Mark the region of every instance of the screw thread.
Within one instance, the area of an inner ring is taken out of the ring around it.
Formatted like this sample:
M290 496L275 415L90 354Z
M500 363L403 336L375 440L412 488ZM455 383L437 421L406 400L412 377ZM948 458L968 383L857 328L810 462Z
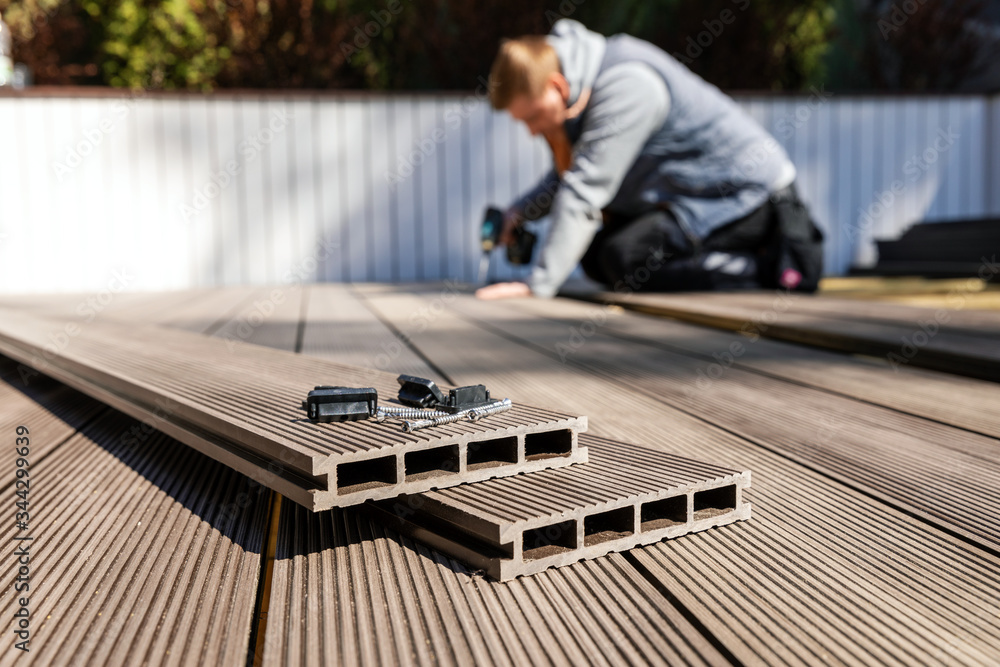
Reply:
M455 413L418 421L404 421L403 428L403 432L411 432L425 428L455 422L466 418L470 410L465 410Z
M486 417L508 411L513 407L510 398L506 398L497 403L479 408L474 409L469 412L469 419L474 422Z
M406 419L427 419L450 414L445 412L431 409L414 408L408 407L380 406L377 410L375 416L377 422L384 422L387 418Z

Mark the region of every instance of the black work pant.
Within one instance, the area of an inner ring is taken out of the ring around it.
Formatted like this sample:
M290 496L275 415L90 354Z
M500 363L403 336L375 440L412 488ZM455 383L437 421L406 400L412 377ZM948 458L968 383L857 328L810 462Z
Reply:
M767 202L757 210L714 231L699 244L689 239L672 213L659 208L629 220L612 216L598 232L581 261L586 276L617 290L654 292L760 288L760 251L767 243L774 228L771 202Z

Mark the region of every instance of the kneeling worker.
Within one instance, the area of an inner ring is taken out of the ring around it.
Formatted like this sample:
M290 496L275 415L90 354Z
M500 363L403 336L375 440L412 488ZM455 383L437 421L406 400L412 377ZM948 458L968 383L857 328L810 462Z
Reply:
M504 41L489 74L491 106L526 124L532 135L543 134L552 149L555 167L539 184L506 211L501 244L509 242L514 227L550 214L553 227L527 282L500 283L479 289L476 296L489 299L522 296L552 297L579 263L587 276L618 291L669 291L759 287L815 292L822 269L822 237L794 189L795 169L781 145L734 102L653 44L623 34L607 38L565 18L554 25L551 34Z

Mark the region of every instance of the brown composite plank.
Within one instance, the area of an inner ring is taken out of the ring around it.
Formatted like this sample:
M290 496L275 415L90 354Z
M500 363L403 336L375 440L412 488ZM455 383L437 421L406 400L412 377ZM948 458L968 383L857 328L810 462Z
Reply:
M455 561L381 526L357 510L331 510L313 515L291 503L283 503L264 649L264 665L381 664L387 665L510 664L729 664L702 634L619 554L504 584L491 581ZM313 285L312 294L326 290L349 315L351 336L337 343L337 360L364 366L373 341L392 342L390 330L339 285ZM328 338L308 334L313 320L307 321L303 354L327 355L331 343ZM397 332L414 328L411 316L421 318L419 310L398 324ZM308 309L328 324L332 311ZM404 363L415 364L418 357L399 352Z
M603 378L632 386L671 405L851 485L990 548L1000 552L1000 498L992 491L1000 474L1000 440L898 412L734 367L709 383L699 382L705 361L636 340L624 343L597 330L570 358ZM486 319L505 333L531 339L557 355L557 345L566 340L567 325L528 316L513 302L497 306L472 299L455 302L465 313Z
M1000 649L1000 558L837 481L672 407L669 403L571 363L562 364L557 354L547 352L554 337L572 335L567 326L549 323L544 331L526 326L535 320L497 303L492 315L477 313L478 323L457 312L467 303L460 300L413 340L416 345L457 382L485 381L501 387L516 386L520 396L553 407L589 413L591 433L730 465L736 462L753 470L753 520L631 551L631 557L675 601L683 606L738 659L746 664L815 664L822 661L850 664L987 663ZM421 296L395 296L382 291L368 296L373 307L389 319L404 317L427 302ZM589 363L608 359L608 351L588 343L578 348L575 356ZM645 556L661 553L685 562L683 567L666 573ZM620 341L611 358L629 370L629 345ZM517 324L516 333L495 328L505 313Z
M11 642L4 644L0 662L23 664L245 664L252 623L267 512L267 491L248 479L73 390L40 375L23 388L18 375L2 374L9 383L0 386L5 413L31 428L32 568L32 652L14 652ZM13 615L12 569L5 572L0 602L7 617ZM165 321L182 313L161 300L151 317ZM11 560L11 527L5 527L3 557ZM23 413L25 400L33 401L34 410ZM0 369L15 365L5 358Z
M130 663L170 664L199 663L240 665L245 662L266 518L266 497L247 478L156 432L137 446L132 438L122 437L140 424L110 411L88 425L30 468L31 548L31 610L33 620L30 653L22 654L8 641L0 649L0 661L42 665ZM16 568L7 568L0 579L2 614L11 619L17 604L13 585ZM10 522L3 529L4 539L0 554L8 563L14 561L15 532Z
M586 429L586 420L572 415L559 414L518 403L510 411L479 422L456 422L436 429L404 433L396 424L365 421L318 425L305 420L298 404L316 383L376 387L383 397L394 396L398 389L394 374L313 359L245 342L251 334L272 342L286 341L300 329L293 313L300 312L297 289L292 297L277 300L273 319L245 320L227 333L224 325L214 338L150 325L134 326L102 320L80 328L69 346L57 355L46 357L43 339L59 322L6 310L0 326L0 344L6 353L58 375L59 379L137 417L158 416L161 430L263 482L299 503L320 509L477 480L566 465L585 460L587 452L577 446L576 433ZM517 460L482 469L466 465L466 451L474 443L488 444L511 437L517 440ZM336 476L357 462L376 459L391 467L392 478L383 477L377 484L342 485ZM454 454L457 467L410 474L408 453L434 449ZM525 437L549 438L555 442L568 433L568 451L537 460L526 456Z
M693 295L592 292L569 289L563 294L579 299L612 304L707 326L762 335L766 337L832 349L881 357L896 365L911 365L993 381L1000 380L1000 349L995 342L995 326L990 318L974 325L963 322L962 326L944 327L934 320L939 311L954 319L956 312L945 309L922 309L900 306L895 308L909 308L907 317L879 318L849 317L847 305L844 316L813 312L801 305L819 297L773 293L725 295Z
M443 377L408 346L404 337L396 334L376 320L363 301L355 298L349 285L332 283L310 286L303 336L302 347L307 355L386 372L412 375L431 379L440 384L449 384L448 379ZM432 316L430 309L424 314L415 314L408 326L418 326L422 319Z
M955 285L945 292L943 302L939 307L920 307L892 301L872 302L823 294L819 294L795 300L793 308L798 311L812 314L829 319L843 319L874 322L910 327L933 318L942 311L941 331L974 336L991 337L1000 332L1000 312L970 307L969 297L980 293L981 285L980 281L973 279L966 282L967 286ZM708 294L708 301L726 304L743 303L752 308L767 307L773 300L773 294L753 291L744 296L739 294Z
M586 464L406 496L363 506L389 527L421 541L501 581L622 551L751 518L751 505L742 499L750 487L751 471L739 471L626 443L582 434L591 456Z
M310 514L291 504L283 504L263 664L342 665L673 664L728 664L703 636L618 554L503 584L493 582L456 562L387 529L350 509Z
M907 366L892 368L880 359L852 355L680 322L666 318L567 299L557 299L546 302L528 300L518 302L516 307L533 316L559 321L576 334L557 350L562 356L572 357L575 346L580 345L596 330L622 339L657 345L666 350L691 354L704 361L693 380L697 387L707 386L733 366L749 369L994 437L1000 437L1000 415L994 408L1000 401L1000 387L997 383Z

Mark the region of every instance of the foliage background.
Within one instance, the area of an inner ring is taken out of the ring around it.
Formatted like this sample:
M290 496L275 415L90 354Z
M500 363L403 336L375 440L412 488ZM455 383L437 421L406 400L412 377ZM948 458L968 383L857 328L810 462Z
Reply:
M996 56L995 43L970 28L984 13L982 0L683 0L0 0L0 11L14 34L15 60L31 67L37 84L103 85L152 89L272 88L471 89L487 71L500 38L548 31L555 19L567 15L606 35L624 31L649 40L675 54L698 53L686 61L691 69L726 90L801 90L820 85L832 90L951 90L967 88ZM887 31L881 23L902 2L915 9L898 28ZM725 25L717 21L728 10L736 19Z

